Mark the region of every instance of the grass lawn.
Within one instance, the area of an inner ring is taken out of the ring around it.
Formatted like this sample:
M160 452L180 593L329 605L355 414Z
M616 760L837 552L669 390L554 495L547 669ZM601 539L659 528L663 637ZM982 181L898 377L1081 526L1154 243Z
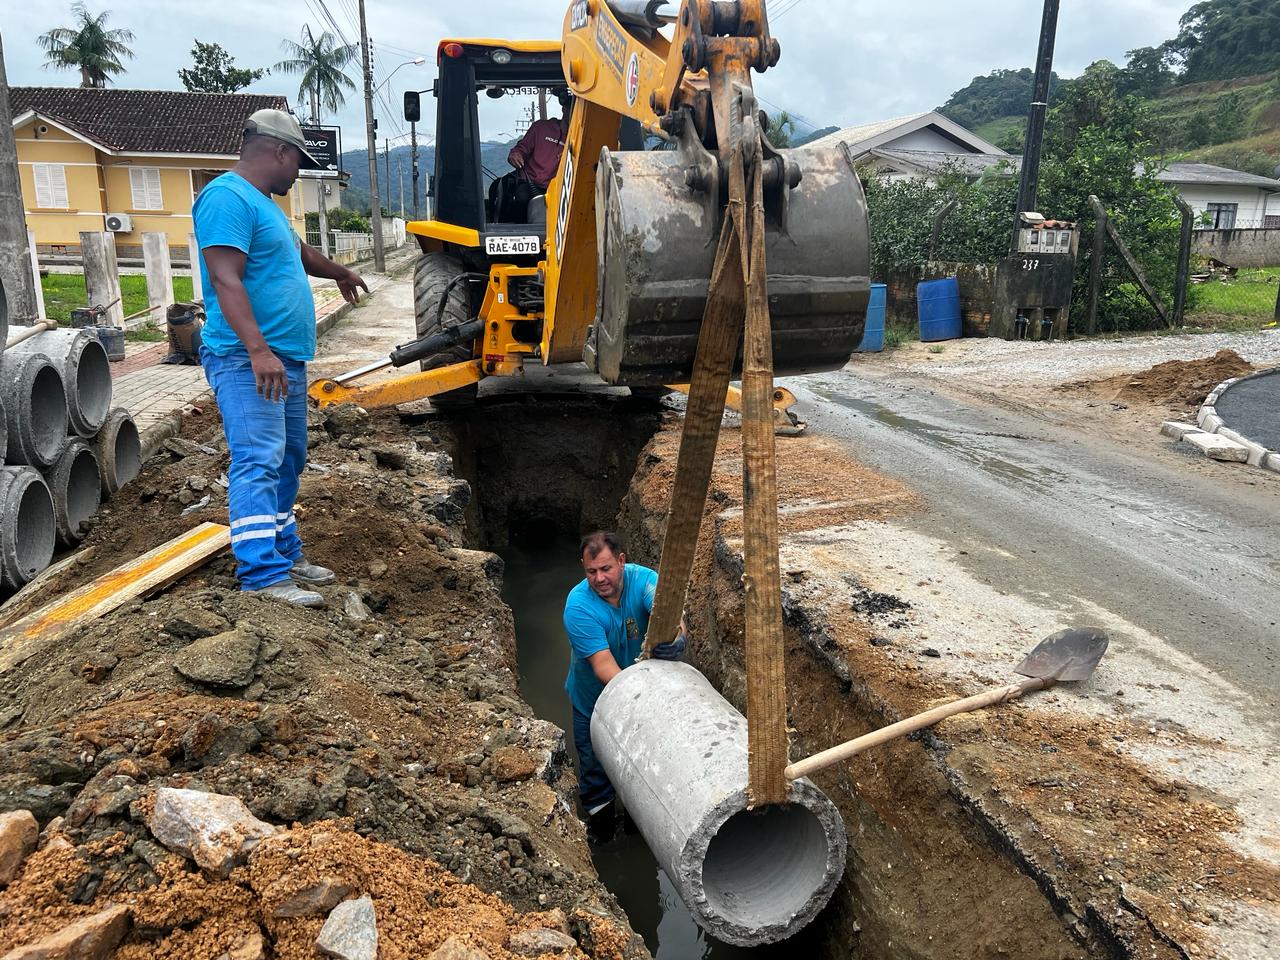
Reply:
M69 324L72 309L87 306L87 294L83 274L50 274L40 278L48 317L62 324ZM125 317L143 310L148 306L145 277L140 275L120 276L123 310ZM188 302L194 297L191 277L173 277L175 299L181 302Z
M1276 320L1277 292L1280 288L1280 267L1270 268L1241 269L1234 279L1191 284L1189 291L1188 321L1199 321L1205 317L1223 317L1246 321L1258 321L1263 324Z

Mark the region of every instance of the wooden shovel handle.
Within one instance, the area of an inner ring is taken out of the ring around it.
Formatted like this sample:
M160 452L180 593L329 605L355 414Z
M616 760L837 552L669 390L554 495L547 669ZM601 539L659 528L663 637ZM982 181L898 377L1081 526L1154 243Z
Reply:
M1013 700L1027 693L1048 688L1055 682L1052 678L1032 678L1021 682L997 688L943 705L828 749L785 767L785 775L788 780L795 780L812 774L838 762L855 756L871 748L936 724L949 717Z

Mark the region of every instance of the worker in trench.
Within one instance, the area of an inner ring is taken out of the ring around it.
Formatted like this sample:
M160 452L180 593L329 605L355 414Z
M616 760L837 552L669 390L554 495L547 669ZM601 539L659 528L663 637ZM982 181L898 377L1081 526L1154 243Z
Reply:
M242 589L302 606L322 606L322 595L305 587L334 582L334 572L305 560L293 509L307 455L307 362L315 356L316 313L308 275L335 280L343 297L353 305L366 285L357 272L335 263L301 241L273 196L287 196L301 169L321 168L308 151L298 120L281 110L263 109L248 117L238 163L202 190L192 211L208 314L199 358L217 401L231 458L228 492L231 544Z
M588 816L588 837L597 843L612 839L618 823L614 789L593 750L590 734L590 722L596 701L610 681L639 658L648 626L658 581L656 570L627 561L623 543L615 532L597 531L582 538L579 555L586 577L569 592L563 617L571 648L571 658L565 688L572 703L574 740L579 758L579 788L581 803ZM678 636L652 649L653 658L679 661L686 647L686 627L682 617Z

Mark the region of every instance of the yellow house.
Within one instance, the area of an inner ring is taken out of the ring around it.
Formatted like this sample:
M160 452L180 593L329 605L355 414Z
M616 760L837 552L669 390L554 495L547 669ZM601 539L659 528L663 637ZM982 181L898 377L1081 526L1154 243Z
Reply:
M9 93L26 217L40 254L77 253L81 231L114 231L118 256L140 256L143 232L165 232L176 259L185 261L194 201L200 190L237 161L245 118L260 108L288 109L283 96L67 87L12 87ZM297 187L278 201L300 235L306 236L300 191Z

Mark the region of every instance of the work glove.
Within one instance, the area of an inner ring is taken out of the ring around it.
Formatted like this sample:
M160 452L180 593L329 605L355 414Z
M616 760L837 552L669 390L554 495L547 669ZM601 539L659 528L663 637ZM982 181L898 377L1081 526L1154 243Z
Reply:
M654 647L651 653L652 658L667 661L682 661L687 644L686 635L682 632L671 642Z

